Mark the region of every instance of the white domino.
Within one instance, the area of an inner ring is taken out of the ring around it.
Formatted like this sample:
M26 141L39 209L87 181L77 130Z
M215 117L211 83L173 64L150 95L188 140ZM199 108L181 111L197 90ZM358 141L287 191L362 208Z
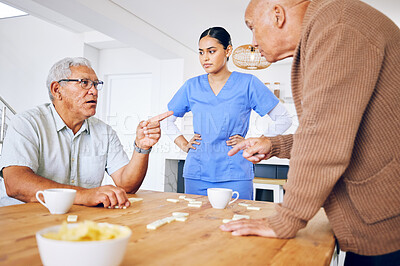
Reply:
M67 218L67 222L77 222L78 216L79 215L68 215Z
M153 224L148 224L146 227L146 228L151 230L155 230L159 227L162 226L157 224L151 223Z
M128 200L132 203L141 201L144 199L142 198L129 198Z
M199 204L192 204L190 203L189 202L188 207L194 207L199 208L203 205Z
M177 199L165 199L169 202L176 203L180 201Z
M234 214L232 220L248 219L250 219L250 216L246 215L244 215Z
M185 198L184 200L191 202L196 201L195 199L189 198Z
M232 219L223 219L222 222L224 223L228 223L232 221Z
M168 223L170 223L176 220L176 217L172 216L169 217L167 217L160 220L167 222Z
M114 206L115 207L108 206L108 209L125 209L128 207L124 206L120 208L118 205Z
M147 227L147 229L154 230L167 223L168 222L162 219L160 220L158 220L149 224L145 227Z
M174 212L173 211L172 216L177 217L185 217L189 216L189 213L179 212Z
M188 219L189 213L179 212L174 212L173 211L172 216L163 218L163 219L158 220L151 223L146 226L147 229L154 230L165 224L170 223L174 221L184 222Z
M201 201L191 201L188 203L193 204L198 204L202 205L203 202Z
M180 197L179 195L179 199L185 199L187 197L185 195L181 195Z
M257 211L261 209L260 207L249 206L248 205L247 210L257 210Z
M238 203L239 206L247 207L251 205L244 203Z
M181 216L179 217L175 217L175 220L180 222L184 222L189 218L186 216Z

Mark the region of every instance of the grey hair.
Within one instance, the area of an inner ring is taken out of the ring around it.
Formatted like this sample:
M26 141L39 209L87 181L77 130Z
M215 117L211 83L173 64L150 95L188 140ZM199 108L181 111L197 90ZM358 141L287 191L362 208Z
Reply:
M46 85L47 86L50 99L52 101L54 100L53 96L51 92L51 83L62 79L66 79L70 76L72 72L70 68L72 66L85 66L89 68L92 68L89 60L83 57L78 57L70 58L72 57L68 57L63 59L62 59L54 64L51 68L48 75Z

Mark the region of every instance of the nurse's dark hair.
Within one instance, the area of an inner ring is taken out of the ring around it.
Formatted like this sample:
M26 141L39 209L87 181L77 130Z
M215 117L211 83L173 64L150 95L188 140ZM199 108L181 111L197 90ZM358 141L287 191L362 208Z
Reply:
M231 37L229 33L222 27L211 27L203 32L200 36L199 41L203 38L207 36L209 36L216 39L226 50L229 45L232 45Z

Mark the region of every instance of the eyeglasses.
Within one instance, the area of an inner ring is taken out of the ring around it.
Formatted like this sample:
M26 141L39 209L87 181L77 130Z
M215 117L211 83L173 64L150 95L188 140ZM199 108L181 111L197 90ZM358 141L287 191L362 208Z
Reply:
M102 81L93 81L89 79L62 79L57 82L79 82L82 88L88 90L94 86L95 89L100 90L102 89L104 82Z

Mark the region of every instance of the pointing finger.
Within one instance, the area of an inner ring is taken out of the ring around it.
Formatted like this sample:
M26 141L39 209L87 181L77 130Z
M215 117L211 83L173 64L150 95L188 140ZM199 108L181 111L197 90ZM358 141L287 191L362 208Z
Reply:
M161 121L170 116L173 114L173 111L168 111L166 112L153 117L148 120L150 122L155 122L159 121L157 122Z
M250 157L260 154L264 154L260 151L262 148L262 146L256 144L256 145L251 146L246 148L243 153L243 157L247 158Z
M238 152L246 147L246 141L244 141L234 146L228 153L229 156L233 156L234 155Z

